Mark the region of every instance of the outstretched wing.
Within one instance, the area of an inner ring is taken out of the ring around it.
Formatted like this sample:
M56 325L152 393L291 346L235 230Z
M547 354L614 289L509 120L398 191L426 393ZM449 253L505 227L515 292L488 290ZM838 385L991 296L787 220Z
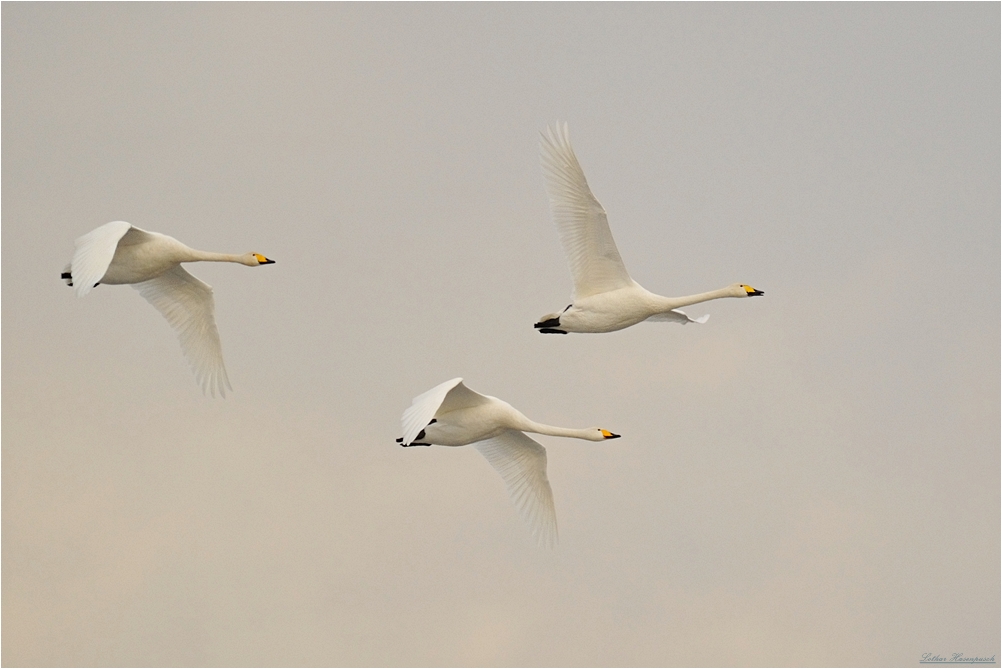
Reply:
M414 441L419 433L425 428L436 415L447 413L454 410L474 406L489 401L486 397L467 388L462 382L462 378L455 378L439 385L414 398L411 406L406 409L402 416L403 444L408 445Z
M540 444L519 431L508 430L496 437L475 443L475 447L501 476L505 483L512 501L540 544L549 547L553 546L557 539L557 524L552 492L546 473L546 451Z
M656 314L646 319L649 322L675 322L683 324L694 323L703 324L707 322L709 318L709 314L694 319L690 317L684 312L678 309L675 309L670 311Z
M106 272L113 258L119 243L138 243L151 236L146 232L123 221L114 221L101 226L75 240L75 251L70 267L74 289L78 297L83 297L100 281Z
M555 128L548 128L540 143L540 157L550 199L551 209L569 263L574 285L574 299L631 286L633 282L624 265L612 236L605 211L589 189L585 176L571 146L567 126L558 124Z
M182 350L203 390L215 397L216 391L225 398L225 388L231 388L223 361L220 339L214 318L214 302L211 287L193 276L179 265L153 279L132 285L162 314L177 333Z

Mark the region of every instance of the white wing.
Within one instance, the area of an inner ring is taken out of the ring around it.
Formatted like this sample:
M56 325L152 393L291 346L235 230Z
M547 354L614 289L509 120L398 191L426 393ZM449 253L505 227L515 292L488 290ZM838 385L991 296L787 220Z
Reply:
M231 388L224 365L219 335L214 318L214 303L211 287L193 276L179 265L153 279L132 285L163 315L178 334L182 350L194 372L197 381L203 390L215 396L216 391L225 398L225 388Z
M667 312L656 314L646 319L646 321L653 322L677 322L684 325L690 322L701 324L706 323L709 318L709 314L694 319L690 317L684 312L678 309Z
M75 240L75 250L70 267L74 289L78 297L83 297L99 282L106 272L113 258L119 242L133 227L128 223L123 221L114 221L101 226Z
M408 445L414 441L419 433L440 413L444 414L457 409L470 407L491 401L488 398L467 388L462 382L462 378L455 378L439 385L414 398L411 406L406 409L402 416L403 444Z
M504 480L512 501L540 544L551 547L557 542L557 524L552 492L546 473L546 451L540 444L519 431L508 430L496 437L473 444Z
M549 194L552 214L568 259L574 283L574 297L579 298L631 286L633 282L624 265L610 231L605 210L590 191L582 169L572 149L566 123L553 129L549 127L540 144L541 162Z

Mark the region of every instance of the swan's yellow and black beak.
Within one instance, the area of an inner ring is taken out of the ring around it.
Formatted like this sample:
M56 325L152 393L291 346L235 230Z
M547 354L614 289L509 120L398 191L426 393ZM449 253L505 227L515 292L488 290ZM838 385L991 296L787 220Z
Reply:
M757 296L764 295L764 291L757 290L750 286L744 285L743 287L749 297L752 296Z
M605 439L613 439L620 438L622 435L615 434L603 429L602 428L601 433Z
M260 264L273 264L276 262L273 260L271 260L260 254L253 254L257 260Z

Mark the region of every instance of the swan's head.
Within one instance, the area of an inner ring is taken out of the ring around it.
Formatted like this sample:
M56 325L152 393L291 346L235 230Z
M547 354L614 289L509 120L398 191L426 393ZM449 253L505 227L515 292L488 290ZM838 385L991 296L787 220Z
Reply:
M256 266L268 264L274 264L275 261L266 258L263 254L253 253L248 253L241 256L241 262L248 266Z
M764 292L756 289L749 285L743 284L732 284L731 288L735 297L750 297L764 295Z
M615 434L607 430L596 427L589 430L595 435L589 438L590 440L597 441L601 441L620 438L621 435Z

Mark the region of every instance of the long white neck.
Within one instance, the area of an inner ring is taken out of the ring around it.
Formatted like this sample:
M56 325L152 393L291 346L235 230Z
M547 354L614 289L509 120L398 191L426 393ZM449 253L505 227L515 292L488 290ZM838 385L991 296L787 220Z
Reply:
M220 253L201 251L188 248L188 258L185 262L197 261L220 262L231 262L245 264L242 255Z
M665 311L716 299L731 297L735 297L733 290L730 286L720 289L688 296L671 298L660 296L656 296L658 309Z
M594 441L596 434L595 429L579 429L556 427L542 424L526 419L525 424L519 428L523 431L552 436L584 439Z

